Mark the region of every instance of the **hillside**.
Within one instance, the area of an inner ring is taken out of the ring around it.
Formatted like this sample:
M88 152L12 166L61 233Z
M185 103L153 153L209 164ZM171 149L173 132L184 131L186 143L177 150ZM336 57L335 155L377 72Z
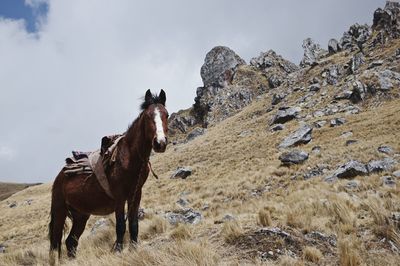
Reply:
M12 183L0 182L0 201L4 200L10 196L15 193L31 186L38 185L39 185L39 183L35 184L14 183Z
M151 159L154 170L160 176L158 180L150 176L145 186L141 205L145 214L139 225L139 246L135 249L125 248L122 254L112 254L110 250L115 238L114 217L91 217L81 239L76 260L67 260L64 250L63 265L397 265L400 260L400 114L400 5L389 2L386 7L375 12L372 26L356 24L346 31L340 42L330 41L329 50L324 50L307 38L303 44L305 55L299 67L271 51L264 53L247 64L229 48L217 47L207 55L201 73L205 85L197 90L196 105L171 116L170 125L172 141L164 154L154 154ZM51 183L25 189L0 202L0 245L5 247L5 253L0 254L0 265L46 265L48 261L47 227L49 216ZM178 167L190 168L193 173L184 179L170 177ZM230 59L220 63L207 59L222 53ZM9 208L10 201L18 203L16 208ZM301 139L291 146L296 136ZM380 15L390 11L391 17ZM187 219L187 223L179 221L179 217Z

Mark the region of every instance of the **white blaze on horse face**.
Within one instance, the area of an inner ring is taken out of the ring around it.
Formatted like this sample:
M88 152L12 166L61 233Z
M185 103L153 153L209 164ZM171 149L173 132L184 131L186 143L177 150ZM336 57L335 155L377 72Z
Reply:
M156 127L156 135L157 141L158 143L165 142L166 142L165 134L164 133L163 124L161 118L160 112L158 108L159 107L156 107L154 112L155 114L154 119Z

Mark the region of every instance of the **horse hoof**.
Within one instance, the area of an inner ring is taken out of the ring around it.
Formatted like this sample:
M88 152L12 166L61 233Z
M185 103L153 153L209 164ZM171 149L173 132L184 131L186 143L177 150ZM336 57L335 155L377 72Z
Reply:
M121 253L123 249L123 244L121 243L115 243L113 250L114 252Z

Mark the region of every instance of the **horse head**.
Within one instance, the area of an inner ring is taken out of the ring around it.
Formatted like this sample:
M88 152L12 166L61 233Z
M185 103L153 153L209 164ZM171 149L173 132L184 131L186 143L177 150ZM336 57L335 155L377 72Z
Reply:
M157 95L152 94L150 90L147 90L145 96L144 101L141 106L143 112L142 114L145 120L144 127L146 139L152 143L152 147L155 152L165 152L167 144L168 124L168 112L165 107L166 97L164 90L163 90Z

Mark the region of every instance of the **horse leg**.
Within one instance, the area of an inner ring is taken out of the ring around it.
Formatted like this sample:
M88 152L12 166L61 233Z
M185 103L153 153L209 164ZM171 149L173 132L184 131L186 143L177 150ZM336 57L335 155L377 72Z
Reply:
M114 245L114 251L119 252L121 252L123 248L123 240L126 229L125 216L125 212L124 208L125 206L125 202L124 202L118 206L115 212L116 224L116 233L117 237L116 241Z
M75 211L72 211L72 218L73 224L70 232L65 242L67 249L68 253L68 257L73 258L75 258L79 239L83 232L85 228L89 215L82 214Z
M141 188L136 194L133 201L129 201L128 204L128 209L129 211L128 216L129 224L130 240L133 245L136 245L138 240L138 231L139 227L138 216L138 212L140 204L141 198Z

